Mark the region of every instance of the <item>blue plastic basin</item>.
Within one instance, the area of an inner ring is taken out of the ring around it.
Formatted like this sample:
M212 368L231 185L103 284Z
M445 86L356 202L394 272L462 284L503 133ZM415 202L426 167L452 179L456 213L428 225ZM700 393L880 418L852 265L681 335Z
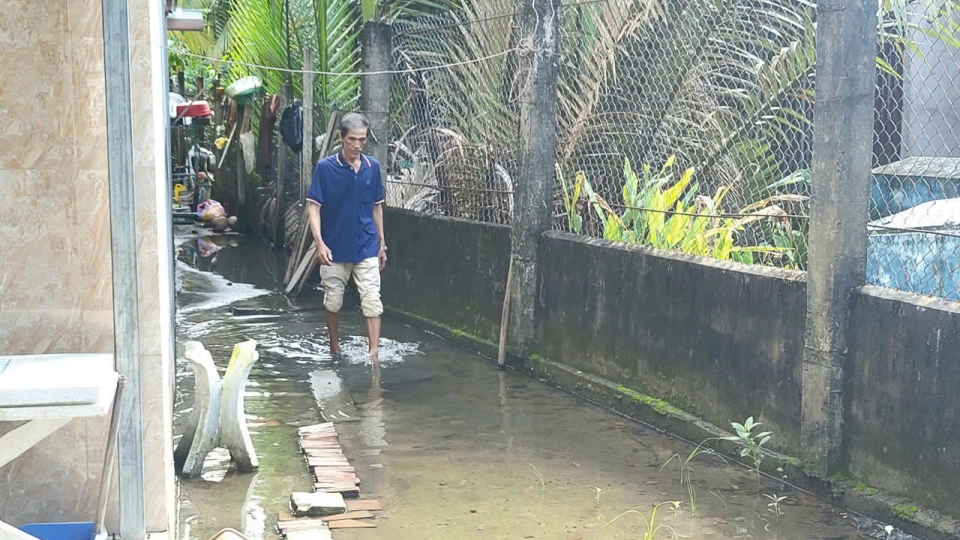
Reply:
M95 524L92 522L75 522L71 523L40 523L21 526L20 530L41 540L92 540L94 537L94 530Z

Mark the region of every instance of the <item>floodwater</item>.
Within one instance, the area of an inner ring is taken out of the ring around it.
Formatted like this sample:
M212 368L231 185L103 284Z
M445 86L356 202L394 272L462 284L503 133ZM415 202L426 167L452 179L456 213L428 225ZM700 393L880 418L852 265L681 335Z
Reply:
M297 444L297 427L325 421L320 412L336 421L344 449L361 478L361 498L379 500L385 508L375 519L376 529L336 530L337 540L394 539L642 539L653 505L661 503L653 527L663 525L655 538L836 539L882 537L877 525L768 478L761 483L750 470L704 453L690 462L692 483L681 486L675 453L686 457L694 447L585 402L533 378L513 372L497 372L488 360L390 318L384 319L380 366L373 367L364 359L363 320L357 310L346 306L342 326L345 358L336 365L329 355L318 291L310 290L294 305L278 292L285 268L274 253L255 240L232 236L202 238L189 229L178 229L178 352L189 339L202 341L223 371L234 344L251 338L259 343L260 361L253 367L246 393L246 413L260 465L258 473L237 474L223 450L208 455L202 478L180 481L181 517L179 538L205 540L224 527L236 528L254 540L279 538L275 526L293 491L311 491L312 479ZM186 361L177 361L176 434L193 406L193 375ZM268 310L255 316L231 316L231 306Z

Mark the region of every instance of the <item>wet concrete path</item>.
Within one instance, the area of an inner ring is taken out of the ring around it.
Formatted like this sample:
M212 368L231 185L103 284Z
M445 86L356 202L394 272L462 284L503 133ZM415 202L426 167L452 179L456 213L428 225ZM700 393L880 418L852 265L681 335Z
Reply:
M867 536L853 526L854 516L767 478L761 485L751 471L705 454L692 462L695 512L687 486L681 486L675 461L661 468L673 454L687 455L693 447L589 404L523 374L497 372L487 360L390 318L384 319L381 366L374 368L365 361L362 319L354 308L344 314L345 360L336 366L329 357L318 292L309 292L294 306L277 292L284 268L266 247L251 239L219 237L220 249L182 229L178 233L178 350L186 340L199 339L225 369L233 344L250 338L259 341L261 358L251 375L246 397L246 412L260 460L259 473L237 474L219 450L209 456L203 478L181 482L181 538L206 539L223 527L235 527L255 539L274 539L277 514L286 509L290 491L311 489L311 477L297 446L296 427L321 421L320 409L336 415L344 451L357 468L362 498L378 498L386 509L376 518L377 529L336 531L336 539L583 539L643 538L644 520L634 513L609 522L625 511L636 508L649 518L653 504L680 500L680 509L661 505L656 523L671 526L681 538L843 539ZM178 361L177 434L192 405L193 377L186 362ZM282 315L231 317L230 305L287 311ZM662 528L656 538L672 538L672 531Z

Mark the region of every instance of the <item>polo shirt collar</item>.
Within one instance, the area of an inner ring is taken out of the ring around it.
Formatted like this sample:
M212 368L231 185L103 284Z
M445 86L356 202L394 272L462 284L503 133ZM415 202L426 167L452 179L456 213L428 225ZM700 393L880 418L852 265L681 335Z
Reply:
M343 155L341 151L336 154L336 159L340 167L347 168L351 167ZM361 165L360 169L368 168L372 166L369 158L365 155L361 153Z

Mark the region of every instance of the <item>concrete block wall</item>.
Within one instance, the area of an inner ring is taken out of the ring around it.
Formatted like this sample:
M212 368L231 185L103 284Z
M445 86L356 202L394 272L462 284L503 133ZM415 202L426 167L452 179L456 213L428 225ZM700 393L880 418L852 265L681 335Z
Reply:
M382 277L384 303L416 316L431 318L454 330L461 331L491 341L497 341L510 254L510 228L506 226L481 224L465 220L425 218L405 211L388 209L384 218L389 260Z
M853 301L849 364L848 405L844 429L848 452L848 465L851 472L871 485L892 493L907 493L912 501L942 510L954 516L960 516L960 492L956 489L960 475L960 376L960 304L868 285Z
M542 288L537 320L539 352L545 357L609 379L668 402L724 428L749 416L762 417L766 427L776 432L776 447L792 455L798 455L801 389L800 385L806 294L803 273L729 263L553 232L544 237L540 259Z

